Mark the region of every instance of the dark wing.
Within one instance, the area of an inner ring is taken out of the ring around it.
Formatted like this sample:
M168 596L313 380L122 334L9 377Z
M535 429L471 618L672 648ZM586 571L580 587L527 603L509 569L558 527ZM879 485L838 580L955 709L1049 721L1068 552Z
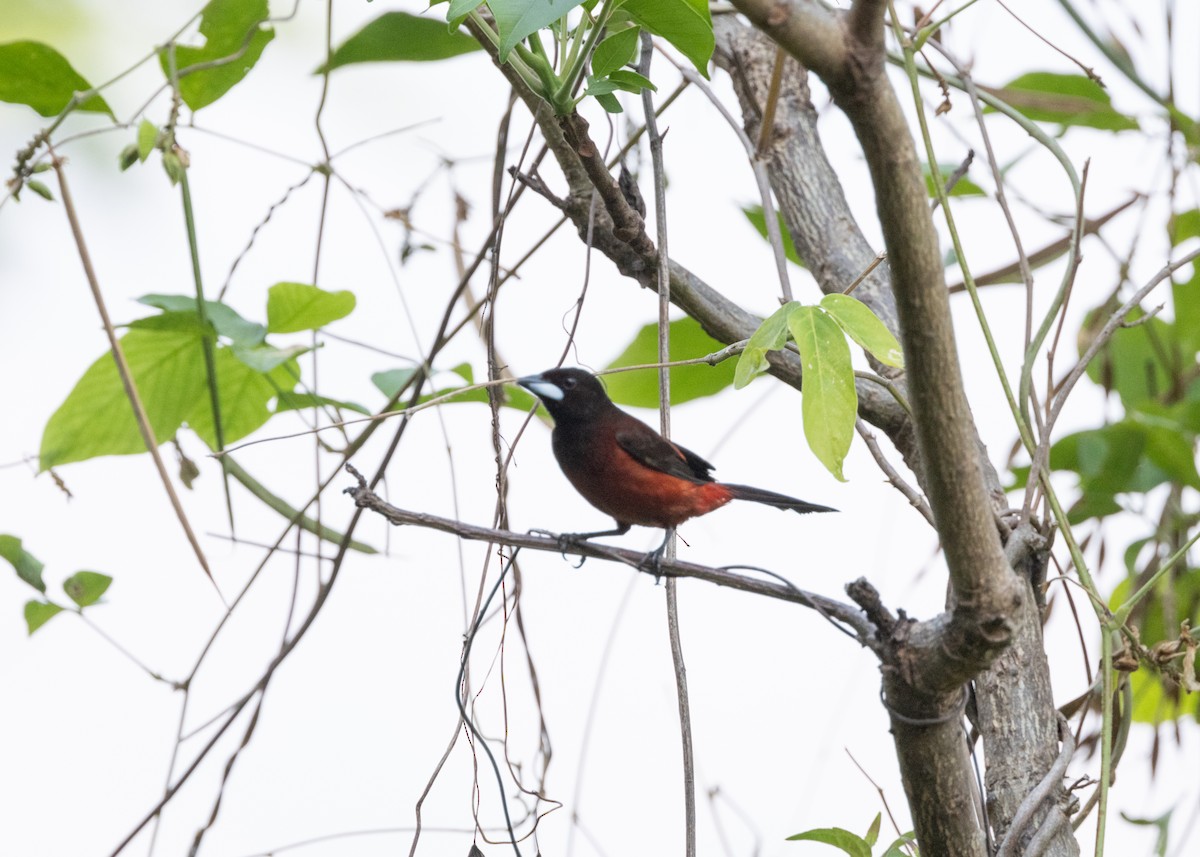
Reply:
M623 427L616 432L616 439L619 446L638 462L653 469L694 482L710 482L714 479L708 474L714 467L702 458L689 450L668 441L648 426L638 423Z

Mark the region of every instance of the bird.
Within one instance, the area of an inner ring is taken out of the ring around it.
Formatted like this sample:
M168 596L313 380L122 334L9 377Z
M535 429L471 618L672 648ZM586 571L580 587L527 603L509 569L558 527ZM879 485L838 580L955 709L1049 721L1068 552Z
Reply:
M594 537L625 534L633 525L662 528L667 531L662 545L646 557L653 567L660 570L662 557L675 527L687 520L719 509L733 500L746 500L800 513L833 512L838 510L752 486L718 482L709 474L716 468L696 453L667 439L648 425L617 407L609 398L599 378L582 368L556 368L516 379L518 384L537 396L554 421L551 441L554 456L571 485L593 506L615 519L614 529L563 535L559 545L586 540Z

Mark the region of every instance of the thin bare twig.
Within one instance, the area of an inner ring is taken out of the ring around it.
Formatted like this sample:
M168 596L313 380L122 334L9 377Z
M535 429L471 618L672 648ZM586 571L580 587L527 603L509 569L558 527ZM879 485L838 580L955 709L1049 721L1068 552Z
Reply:
M585 558L596 558L621 563L649 574L655 573L644 568L645 553L586 541L559 544L561 540L540 535L481 527L429 514L401 509L385 502L364 484L344 490L354 498L357 506L374 511L396 526L413 525L441 531L471 541L480 541ZM676 560L664 560L659 571L665 577L689 577L747 592L807 606L851 629L851 635L865 647L876 650L875 629L859 609L839 601L791 586L761 580L727 570Z
M928 523L936 529L936 525L929 505L925 498L899 474L883 453L873 432L869 430L863 420L858 419L855 426L877 464L887 477L889 483L903 494Z
M1069 234L1047 244L1026 256L1031 267L1040 267L1060 257L1070 249L1073 235ZM1020 264L1019 260L973 278L976 288L981 287L1021 282ZM1082 234L1086 236L1099 234L1101 228L1118 215L1145 197L1140 194L1134 194L1129 199L1103 214L1083 221ZM948 286L949 293L959 293L967 290L963 281Z
M862 774L878 793L882 803L895 832L898 837L904 837L904 832L900 827L891 809L884 790L870 775L849 750L848 748L843 748L847 755ZM910 848L911 844L906 842L905 847Z
M881 250L860 274L843 290L842 294L850 295L886 258L887 254L886 250Z
M696 813L694 751L687 678L679 626L678 601L678 581L669 577L666 584L667 625L676 685L682 749L685 820L685 856L696 856ZM650 89L644 89L641 95L653 169L656 219L658 310L658 359L664 363L669 361L669 329L670 283L665 174L663 159L663 138L658 130ZM664 366L658 370L661 431L664 438L670 438L670 370ZM653 40L648 32L643 31L640 73L648 79L653 51ZM674 527L667 531L666 560L675 560ZM785 273L783 279L785 294L791 300ZM756 174L765 172L760 165L756 165ZM770 200L764 200L765 211ZM782 66L782 53L777 63ZM751 152L752 163L757 163Z
M1094 68L1085 64L1079 59L1065 51L1055 43L1045 37L1009 8L1002 0L995 1L1014 19L1033 35L1053 50L1082 70L1088 78L1092 80L1100 86L1105 87L1104 82Z

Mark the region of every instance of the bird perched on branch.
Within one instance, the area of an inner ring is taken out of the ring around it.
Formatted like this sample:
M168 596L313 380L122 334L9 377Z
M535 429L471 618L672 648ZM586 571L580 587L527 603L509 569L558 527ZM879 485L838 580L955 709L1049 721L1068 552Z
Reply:
M734 500L746 500L800 513L837 511L831 508L754 487L717 482L710 474L714 467L698 455L666 439L649 426L618 408L608 397L599 379L581 368L560 368L517 379L518 383L537 396L553 418L552 448L562 471L579 493L591 504L615 519L615 529L564 536L570 542L599 536L624 534L634 525L666 528L668 532L661 546L648 556L653 565L658 566L675 526L691 518L710 512Z

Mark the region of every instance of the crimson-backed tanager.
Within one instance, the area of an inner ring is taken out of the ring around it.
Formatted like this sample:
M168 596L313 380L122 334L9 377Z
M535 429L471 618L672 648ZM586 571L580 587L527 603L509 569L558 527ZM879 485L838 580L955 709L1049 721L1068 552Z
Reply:
M651 556L657 565L671 536L670 530L688 519L711 512L738 498L800 513L837 511L833 509L755 487L717 482L710 474L714 466L690 450L665 439L649 426L618 408L609 398L597 376L579 368L558 368L518 379L518 383L536 395L553 418L552 448L560 467L575 489L591 504L615 519L615 529L568 536L573 540L626 533L632 525L666 528L668 537Z

